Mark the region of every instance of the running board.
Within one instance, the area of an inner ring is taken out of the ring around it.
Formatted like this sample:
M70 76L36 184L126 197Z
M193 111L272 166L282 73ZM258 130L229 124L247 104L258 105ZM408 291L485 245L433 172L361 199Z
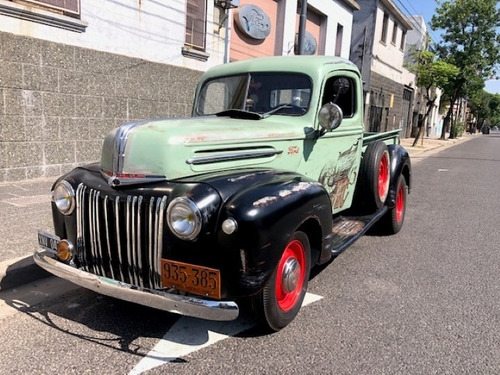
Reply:
M331 247L332 256L340 253L352 244L363 235L388 211L388 207L384 206L373 214L372 215L358 216L339 216L334 219L332 227L332 235L333 237Z

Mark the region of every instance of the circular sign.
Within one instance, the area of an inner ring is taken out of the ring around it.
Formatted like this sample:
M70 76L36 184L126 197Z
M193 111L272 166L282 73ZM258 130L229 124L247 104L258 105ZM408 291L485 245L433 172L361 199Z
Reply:
M261 40L266 38L270 34L271 28L271 22L268 16L262 9L257 6L253 5L245 5L239 9L235 18L236 24L240 30L248 36L255 39Z

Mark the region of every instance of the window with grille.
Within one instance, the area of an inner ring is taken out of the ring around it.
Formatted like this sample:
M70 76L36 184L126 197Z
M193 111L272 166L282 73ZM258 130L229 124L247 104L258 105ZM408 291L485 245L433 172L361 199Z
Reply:
M187 0L186 23L185 44L190 47L200 50L205 50L206 44L205 45L206 33L206 1L194 0Z

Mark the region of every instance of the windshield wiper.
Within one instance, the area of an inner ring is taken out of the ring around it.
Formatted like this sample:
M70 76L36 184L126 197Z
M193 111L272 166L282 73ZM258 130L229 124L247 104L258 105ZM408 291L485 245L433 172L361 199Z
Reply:
M289 108L302 112L299 114L304 114L307 110L304 108L299 106L292 103L286 103L278 106L274 108L269 111L262 114L262 118L266 118L283 109L291 109Z
M227 116L231 118L245 119L254 120L259 120L264 118L264 116L260 114L255 112L247 111L240 109L229 109L216 113L215 115L219 117Z

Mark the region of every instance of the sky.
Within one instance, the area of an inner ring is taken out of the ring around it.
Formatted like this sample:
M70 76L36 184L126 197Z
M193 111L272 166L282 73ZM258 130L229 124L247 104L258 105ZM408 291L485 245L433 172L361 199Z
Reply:
M393 0L394 2L400 9L405 15L420 15L424 16L427 26L429 32L432 39L437 40L439 39L439 33L435 31L430 30L429 24L437 6L436 0ZM500 93L500 80L488 80L485 84L485 91L492 93Z

